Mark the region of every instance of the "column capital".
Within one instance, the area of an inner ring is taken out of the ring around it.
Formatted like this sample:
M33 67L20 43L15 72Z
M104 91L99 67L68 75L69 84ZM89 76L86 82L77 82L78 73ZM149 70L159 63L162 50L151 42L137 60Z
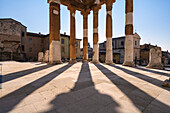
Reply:
M61 4L60 0L47 0L48 3L51 4L49 3L54 3Z
M112 6L115 1L116 0L107 0L106 3L106 7L107 11L108 11L112 10Z
M81 13L83 16L83 18L87 18L90 13L90 10L84 10L86 11L81 11Z
M67 7L70 12L71 13L75 13L77 9L76 8L75 6L70 5Z
M93 10L93 14L98 14L98 12L101 8L101 6L97 5L93 7L92 10Z

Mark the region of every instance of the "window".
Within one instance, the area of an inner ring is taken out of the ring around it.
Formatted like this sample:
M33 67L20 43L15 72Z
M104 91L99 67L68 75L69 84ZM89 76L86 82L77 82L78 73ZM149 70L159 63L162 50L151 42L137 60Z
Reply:
M29 42L32 43L32 38L29 38Z
M24 51L24 45L22 45L22 51Z
M121 41L121 46L125 45L124 44L124 41Z
M25 34L22 30L21 35L23 38L25 35Z
M137 45L137 41L135 41L135 45Z
M61 43L64 44L64 39L61 39Z
M29 48L29 52L32 52L32 48Z

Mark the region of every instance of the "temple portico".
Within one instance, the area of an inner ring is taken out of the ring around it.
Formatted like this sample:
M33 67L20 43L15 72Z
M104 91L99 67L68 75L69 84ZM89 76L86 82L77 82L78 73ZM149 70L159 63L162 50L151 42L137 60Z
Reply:
M76 40L75 42L76 36L76 30L75 26L76 26L75 18L76 10L80 11L83 17L83 62L87 62L88 60L88 14L89 16L91 9L93 12L93 56L92 63L99 63L99 47L98 43L99 39L98 27L99 29L98 22L98 13L101 7L101 5L106 4L106 58L105 63L108 64L114 64L113 62L112 41L113 32L112 27L112 9L113 3L117 0L47 0L50 5L50 48L49 55L50 59L50 64L54 64L61 63L61 53L57 51L60 51L60 40L59 36L60 32L60 4L67 6L69 11L70 11L70 63L76 63ZM133 59L133 0L125 0L126 2L126 20L125 33L126 37L125 50L125 60L123 65L128 66L134 66Z

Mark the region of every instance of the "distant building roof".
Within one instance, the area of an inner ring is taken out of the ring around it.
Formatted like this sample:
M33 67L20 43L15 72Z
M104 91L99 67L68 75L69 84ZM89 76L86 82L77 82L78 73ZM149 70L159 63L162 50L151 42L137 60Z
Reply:
M22 23L11 18L0 18L0 20L2 20L7 21L5 20L9 21L13 21L17 23L22 25L22 26L26 27L26 26L22 24Z
M37 33L27 32L27 36L33 36L42 38L49 37L49 34L43 35L45 34ZM70 38L70 36L65 34L60 34L60 36L62 36ZM83 40L81 39L75 39L78 40Z
M116 37L112 38L112 40L123 39L125 39L125 36L119 36L121 37ZM141 39L141 38L135 31L134 38L138 38ZM98 44L106 43L106 41L105 41L101 43Z
M27 36L33 36L43 38L47 37L48 36L43 34L37 33L27 32Z

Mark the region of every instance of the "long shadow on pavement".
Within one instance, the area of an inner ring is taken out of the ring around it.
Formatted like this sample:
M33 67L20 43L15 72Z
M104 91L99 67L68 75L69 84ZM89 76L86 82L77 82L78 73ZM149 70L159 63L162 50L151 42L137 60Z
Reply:
M52 100L50 104L53 106L49 111L43 112L45 113L49 112L66 113L109 113L107 112L114 113L118 113L118 111L116 111L116 107L119 107L118 103L115 102L111 97L107 95L101 94L95 89L92 79L88 63L83 63L81 67L81 71L80 71L78 79L76 83L75 84L74 88L69 91L71 92L61 94L56 96L57 97L53 100Z
M95 64L95 65L107 78L111 80L113 84L114 84L129 98L134 105L135 106L141 111L144 112L142 111L147 112L151 112L156 113L154 112L160 113L165 112L169 112L169 106L157 100L140 89L134 85L132 84L128 81L114 73L105 67L100 64ZM154 103L150 109L148 109L145 111L146 107L152 102L154 101ZM123 98L121 99L127 99L125 98L121 97ZM118 79L113 79L116 78ZM118 77L120 78L117 78Z
M170 77L170 75L167 73L153 70L145 68L139 67L140 66L136 67L132 67L143 71L154 73L157 74L164 76Z
M69 65L66 65L46 75L28 84L20 88L1 98L0 99L0 113L5 113L10 111L19 103L25 98L32 93L41 87L42 87L52 80L59 75L72 66L72 64L67 64Z
M164 89L170 91L170 89L162 86L162 82L164 82L155 78L153 78L148 75L146 75L136 72L123 68L119 66L113 65L109 65L111 66L118 69L123 71L128 74L132 76L134 76L138 78L146 81L152 84Z
M40 71L44 69L46 69L55 65L44 65L42 66L37 67L29 69L28 69L21 71L8 74L2 76L2 83L4 83L11 80L16 79L20 77L22 77L32 73Z

